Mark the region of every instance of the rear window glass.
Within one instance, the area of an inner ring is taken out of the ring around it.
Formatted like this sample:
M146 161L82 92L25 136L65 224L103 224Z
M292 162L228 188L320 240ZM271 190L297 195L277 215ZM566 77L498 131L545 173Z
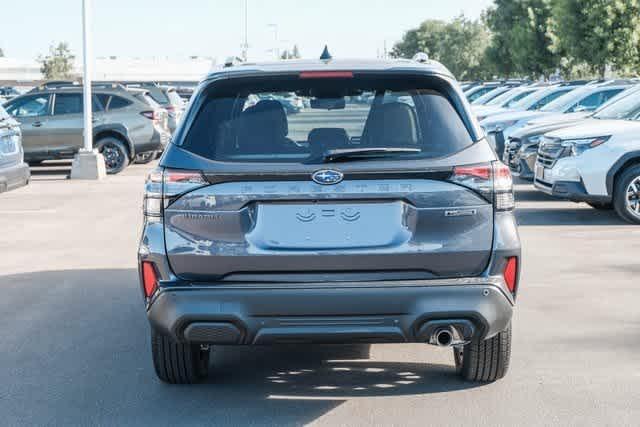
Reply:
M124 108L132 104L132 102L124 98L117 96L112 96L109 105L109 110L112 110Z
M388 158L433 158L447 156L471 145L473 139L460 116L447 97L423 79L316 79L282 78L244 84L235 82L210 90L182 144L184 148L208 159L233 162L284 162L321 163L329 151L352 149L399 149Z

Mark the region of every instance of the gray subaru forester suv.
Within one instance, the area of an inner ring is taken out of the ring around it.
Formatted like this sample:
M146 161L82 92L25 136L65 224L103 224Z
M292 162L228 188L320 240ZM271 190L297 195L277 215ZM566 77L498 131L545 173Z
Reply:
M144 225L139 248L139 275L151 332L153 364L159 379L171 383L192 383L207 376L211 346L325 343L423 343L452 348L457 369L465 380L491 382L504 376L509 366L512 316L520 271L520 243L514 213L514 198L510 173L490 148L452 74L438 62L405 60L356 62L328 60L236 65L214 72L199 85L174 139L145 184ZM296 93L306 107L291 116L273 94Z

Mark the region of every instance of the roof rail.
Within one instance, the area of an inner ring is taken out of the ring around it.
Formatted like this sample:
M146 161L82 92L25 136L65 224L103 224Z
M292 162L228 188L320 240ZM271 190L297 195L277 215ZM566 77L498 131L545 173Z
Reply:
M32 92L38 91L51 90L61 90L78 89L83 87L83 84L76 82L54 82L53 84L49 82L36 87L32 89ZM105 83L95 82L90 86L94 89L110 89L127 90L124 86L118 83Z

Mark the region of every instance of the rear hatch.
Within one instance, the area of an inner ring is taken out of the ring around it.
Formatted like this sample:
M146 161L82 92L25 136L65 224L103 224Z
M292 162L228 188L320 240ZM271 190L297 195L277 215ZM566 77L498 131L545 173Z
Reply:
M458 93L438 79L323 74L317 77L292 76L258 79L231 79L200 94L190 126L177 144L170 147L163 160L164 204L163 217L168 258L174 273L185 280L259 282L370 280L401 280L480 275L489 262L493 236L495 158L485 142L478 143L466 116L466 109L455 107ZM286 111L282 94L288 92L302 99L301 111Z

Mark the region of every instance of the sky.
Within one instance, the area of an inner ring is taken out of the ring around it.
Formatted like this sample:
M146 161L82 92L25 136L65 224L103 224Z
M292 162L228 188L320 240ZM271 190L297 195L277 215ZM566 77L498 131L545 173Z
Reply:
M324 45L328 43L331 53L336 57L374 57L384 49L385 41L388 49L409 29L415 27L425 19L439 19L448 20L462 13L471 18L478 18L482 10L492 4L492 0L248 0L249 60L262 60L274 58L273 48L283 50L297 43L303 56L309 58L319 56ZM244 38L245 0L93 0L92 20L94 57L112 56L149 58L154 57L183 58L190 56L216 57L221 61L232 55L239 55ZM50 44L67 40L73 53L80 57L82 47L81 0L2 0L3 19L0 25L0 46L8 57L23 59L34 59L47 53Z

